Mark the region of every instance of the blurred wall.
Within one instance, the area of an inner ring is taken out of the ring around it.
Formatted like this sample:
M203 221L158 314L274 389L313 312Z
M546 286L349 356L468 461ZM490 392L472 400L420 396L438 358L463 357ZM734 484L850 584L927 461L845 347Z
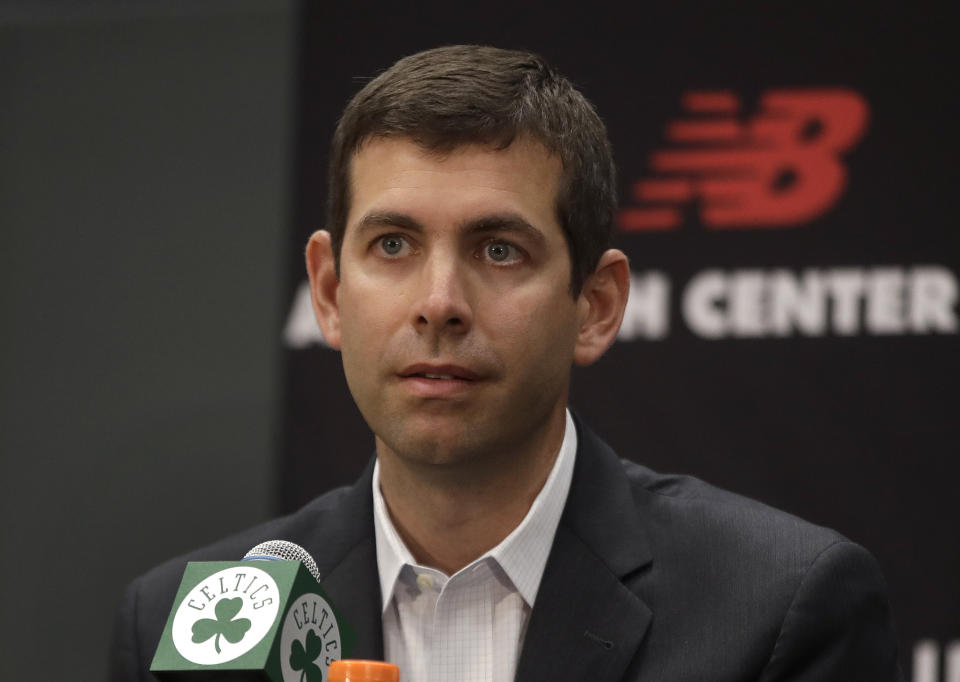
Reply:
M293 2L25 3L0 6L0 361L0 542L3 548L0 679L103 679L113 614L123 584L159 561L268 516L273 505L282 271L288 268L285 258L295 59L295 7Z

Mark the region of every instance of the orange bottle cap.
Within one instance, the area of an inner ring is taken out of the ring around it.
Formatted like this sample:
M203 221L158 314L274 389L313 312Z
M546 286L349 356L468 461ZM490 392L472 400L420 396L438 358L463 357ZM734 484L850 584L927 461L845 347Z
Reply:
M379 661L361 660L340 660L330 663L328 674L328 682L400 682L399 668L395 665Z

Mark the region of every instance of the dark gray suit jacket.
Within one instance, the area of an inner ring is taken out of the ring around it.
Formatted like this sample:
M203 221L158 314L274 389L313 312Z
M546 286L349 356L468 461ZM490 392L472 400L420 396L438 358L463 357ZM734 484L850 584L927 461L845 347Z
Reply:
M661 475L620 458L581 422L577 423L579 444L572 486L529 622L516 676L517 681L608 681L681 682L783 681L890 682L902 679L896 659L895 636L884 583L876 562L867 551L836 533L689 477ZM380 599L372 516L371 465L355 485L327 493L290 516L273 520L153 569L127 587L118 615L111 664L113 682L153 681L148 669L187 560L235 560L260 541L283 538L303 546L317 560L323 588L358 634L353 658L383 659Z

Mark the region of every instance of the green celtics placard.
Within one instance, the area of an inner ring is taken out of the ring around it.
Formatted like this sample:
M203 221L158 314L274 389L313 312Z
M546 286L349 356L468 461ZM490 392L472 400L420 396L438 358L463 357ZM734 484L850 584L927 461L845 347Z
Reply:
M161 680L193 679L198 671L230 671L240 678L271 680L275 682L326 682L329 663L345 656L352 643L352 633L339 617L308 570L298 561L245 561L241 562L193 562L188 564L150 670Z

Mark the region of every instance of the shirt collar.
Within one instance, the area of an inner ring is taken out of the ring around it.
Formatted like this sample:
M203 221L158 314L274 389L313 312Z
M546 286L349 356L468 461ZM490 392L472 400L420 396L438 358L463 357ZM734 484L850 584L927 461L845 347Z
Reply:
M372 479L375 535L377 559L383 610L388 606L392 598L395 586L404 565L416 566L416 561L400 537L388 514L379 485L379 459L375 464Z
M554 537L571 486L577 445L577 433L570 413L567 409L563 441L548 478L522 521L502 542L470 565L482 561L489 557L496 561L510 579L527 604L532 608ZM390 604L401 571L405 565L417 566L415 559L400 537L389 516L379 485L379 461L374 468L372 481L376 548L383 610Z

